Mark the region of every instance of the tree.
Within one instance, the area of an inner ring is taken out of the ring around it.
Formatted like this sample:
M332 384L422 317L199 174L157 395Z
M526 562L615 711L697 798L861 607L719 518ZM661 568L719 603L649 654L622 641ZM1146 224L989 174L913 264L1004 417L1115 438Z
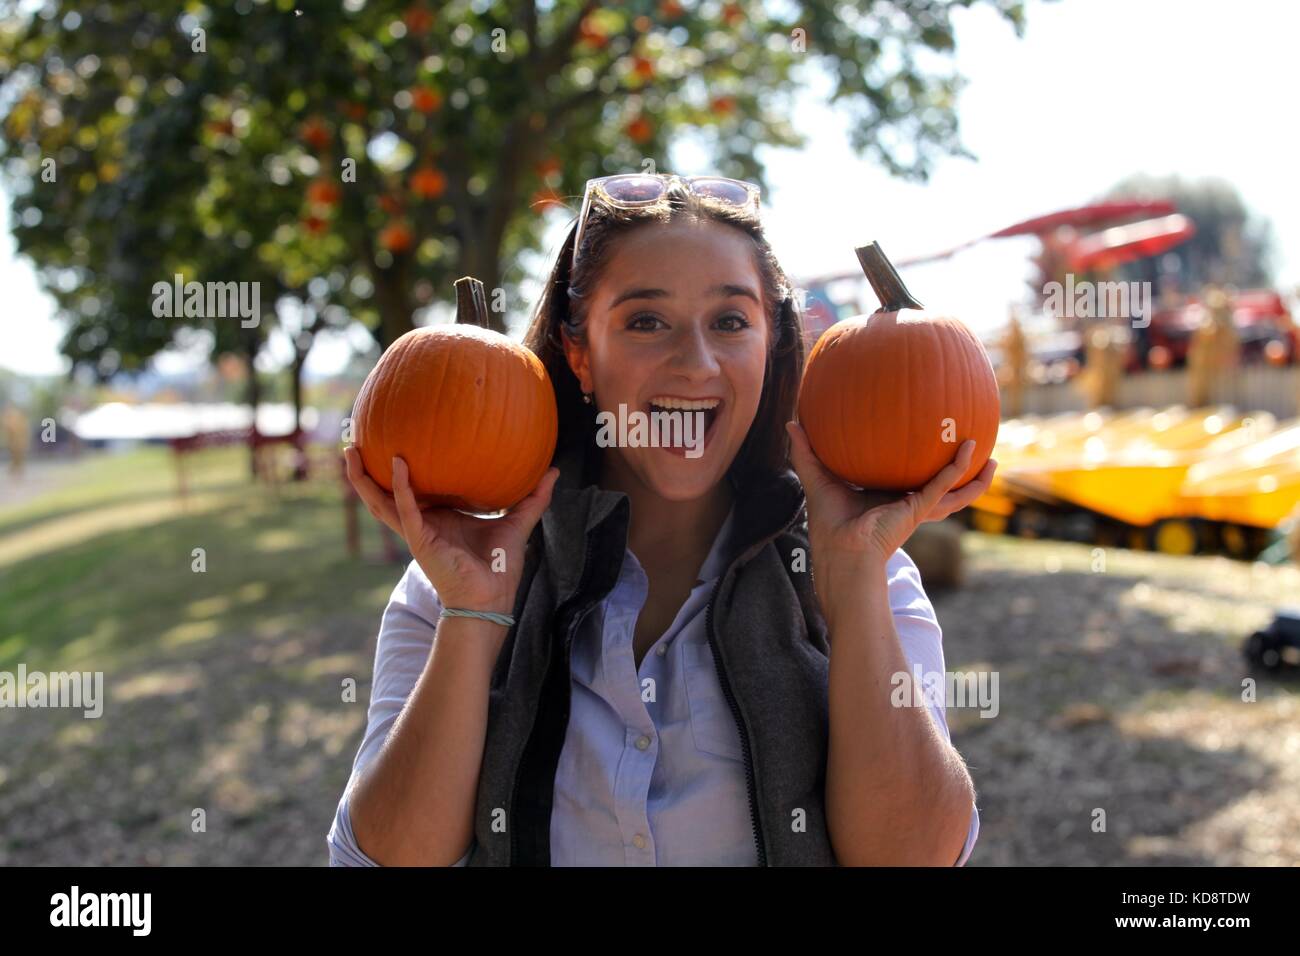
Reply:
M7 139L0 152L14 199L15 235L70 324L63 351L103 375L138 366L188 324L210 329L217 350L236 349L252 364L274 316L252 334L226 318L151 317L145 309L152 284L181 272L188 280L264 282L263 302L323 297L303 292L314 277L327 283L326 303L313 302L312 314L365 323L381 347L412 327L420 310L449 299L453 279L468 274L508 294L518 286L520 252L539 247L547 208L574 208L587 177L647 167L681 134L707 133L718 173L765 182L756 146L804 144L788 116L789 93L820 67L834 79L833 100L852 114L854 147L900 176L925 178L937 154L960 152L954 104L960 78L918 66L920 50L946 55L954 50L953 12L982 0L934 0L855 7L825 0L775 10L759 2L640 0L604 8L592 0L555 0L551 3L454 0L443 5L273 0L267 3L43 2L32 15L15 0L0 0L0 111ZM1019 0L988 0L1020 33L1023 13ZM491 315L494 328L507 329L505 311Z
M1120 268L1120 272L1126 280L1157 283L1161 274L1173 274L1185 293L1195 293L1207 284L1229 284L1244 288L1271 284L1272 235L1270 222L1250 213L1235 187L1223 180L1211 178L1189 181L1176 176L1160 177L1139 174L1126 179L1108 191L1110 197L1168 199L1196 225L1196 234L1167 253L1170 259L1165 262L1163 256L1136 261Z

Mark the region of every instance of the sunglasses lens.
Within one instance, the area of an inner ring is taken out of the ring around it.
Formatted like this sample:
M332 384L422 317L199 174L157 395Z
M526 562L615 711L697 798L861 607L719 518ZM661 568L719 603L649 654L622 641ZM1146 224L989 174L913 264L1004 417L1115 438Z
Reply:
M730 204L740 206L745 205L750 199L750 190L740 181L721 178L696 179L693 184L696 193Z
M627 175L613 178L604 182L602 187L612 199L621 202L651 202L657 199L664 193L665 183L657 177L645 175Z

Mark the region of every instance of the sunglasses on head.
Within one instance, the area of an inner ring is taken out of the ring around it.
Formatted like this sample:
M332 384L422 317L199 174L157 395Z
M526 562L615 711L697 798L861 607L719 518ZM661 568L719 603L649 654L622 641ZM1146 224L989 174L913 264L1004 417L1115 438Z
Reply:
M584 197L574 242L571 272L576 269L582 237L593 196L598 196L607 204L621 208L633 208L650 205L660 200L673 182L681 182L693 195L718 201L739 208L759 208L760 187L752 183L724 177L709 176L681 177L673 174L661 173L657 174L619 174L587 180Z

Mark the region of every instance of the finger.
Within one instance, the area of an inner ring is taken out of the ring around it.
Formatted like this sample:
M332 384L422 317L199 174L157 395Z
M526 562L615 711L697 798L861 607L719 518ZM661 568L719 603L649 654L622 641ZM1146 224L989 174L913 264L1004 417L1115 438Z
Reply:
M387 493L365 472L359 451L353 446L348 446L345 450L345 457L350 481L372 515L392 529L396 533L400 533L400 520L392 496Z
M926 520L940 520L964 508L979 498L989 490L997 462L991 458L981 470L978 476L970 482L945 494L934 508L934 516Z
M531 493L514 506L504 520L508 522L526 538L529 534L549 505L555 485L561 473L557 467L550 467Z
M422 540L425 526L423 517L410 485L408 468L401 457L393 456L393 475L394 497L402 535L411 547Z
M913 508L919 520L923 520L935 510L941 500L952 488L969 466L976 444L973 439L967 439L960 447L953 461L938 472L913 498Z

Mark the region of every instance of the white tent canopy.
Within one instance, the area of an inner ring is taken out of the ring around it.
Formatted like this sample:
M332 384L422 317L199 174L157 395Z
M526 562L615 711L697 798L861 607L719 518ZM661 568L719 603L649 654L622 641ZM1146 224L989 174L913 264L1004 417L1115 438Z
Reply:
M190 437L204 433L248 428L253 420L249 406L231 403L209 404L143 404L107 403L81 414L65 411L59 415L62 424L84 441L140 441ZM257 425L259 433L274 436L291 434L294 426L294 408L288 403L261 404L258 409ZM303 415L304 429L311 430L317 422L316 409L306 408Z

